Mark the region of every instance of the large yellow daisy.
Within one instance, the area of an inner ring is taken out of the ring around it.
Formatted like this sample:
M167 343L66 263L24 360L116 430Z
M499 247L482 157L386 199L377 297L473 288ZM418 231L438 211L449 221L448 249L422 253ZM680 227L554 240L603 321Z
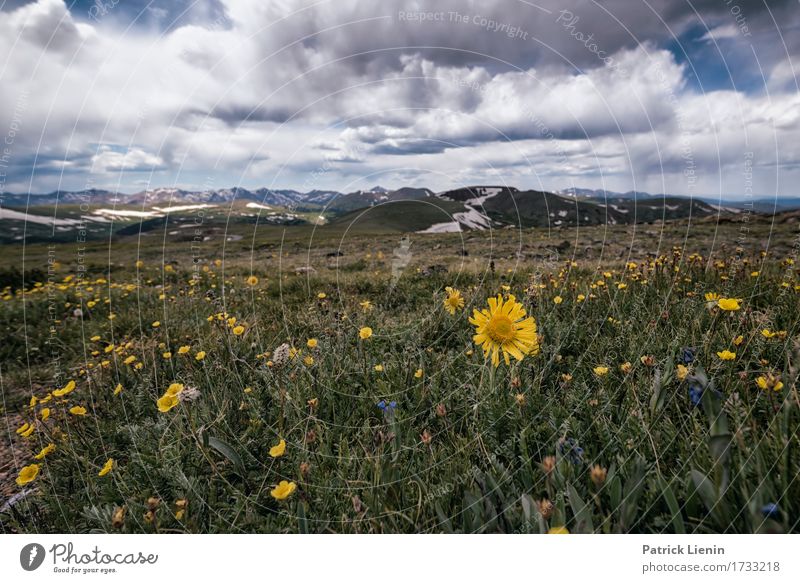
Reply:
M506 299L499 295L488 299L488 309L474 310L473 315L469 320L475 327L475 333L473 340L477 345L481 346L487 359L490 354L492 362L495 367L499 366L501 350L506 364L510 363L510 355L520 361L527 355L534 355L538 353L539 348L536 323L534 317L526 317L526 312L523 306L511 295Z

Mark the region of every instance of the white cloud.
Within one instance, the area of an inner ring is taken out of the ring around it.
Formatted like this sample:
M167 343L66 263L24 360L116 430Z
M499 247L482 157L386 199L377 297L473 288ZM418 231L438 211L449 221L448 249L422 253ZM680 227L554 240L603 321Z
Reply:
M91 159L92 168L107 172L134 171L152 171L164 166L163 160L158 156L146 152L139 148L133 148L123 152L114 150L107 146L101 146L98 151Z
M502 176L549 188L579 179L581 186L606 178L630 189L636 181L685 192L685 148L688 143L699 175L697 188L742 190L731 170L740 167L743 151L753 151L763 170L764 191L790 184L800 161L797 84L788 55L763 63L769 80L763 91L718 90L702 94L688 84L689 68L661 46L670 37L659 19L624 2L607 2L606 9L630 26L627 31L602 11L573 2L541 2L551 13L511 2L485 2L480 14L519 26L531 35L527 40L511 39L475 24L398 22L398 9L408 10L407 2L340 2L225 0L226 20L198 22L161 32L79 21L60 0L42 0L0 15L0 103L0 129L11 127L17 103L24 101L11 153L19 178L9 177L8 189L25 188L35 165L34 189L80 186L91 175L93 182L138 187L145 172L151 184L196 183L211 174L235 184L298 186L323 166L317 187L341 187L349 181L376 171L397 182L418 176L434 188L447 186L448 179L476 182ZM596 53L554 21L561 5L583 16L578 25L614 62L606 67ZM710 4L704 9L716 11L704 39L737 41L724 10ZM463 2L445 0L436 10L467 12ZM676 28L688 21L685 13L673 17ZM667 17L670 4L654 2Z

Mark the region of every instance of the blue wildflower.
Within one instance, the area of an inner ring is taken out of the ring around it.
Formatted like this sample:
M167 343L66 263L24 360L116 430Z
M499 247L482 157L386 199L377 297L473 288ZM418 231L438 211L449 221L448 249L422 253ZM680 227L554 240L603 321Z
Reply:
M563 438L559 440L558 445L559 451L563 457L567 458L572 463L576 465L582 462L583 460L584 449L578 445L576 441L572 438Z
M764 505L761 509L762 515L766 518L778 518L780 511L778 505L775 503L771 502Z
M376 406L383 411L384 417L391 421L394 417L395 410L397 405L396 401L392 401L388 402L385 400L381 400Z
M689 384L688 390L689 396L693 405L698 406L701 402L703 391L703 387L699 385L695 384Z
M696 348L690 347L684 347L682 350L682 357L683 364L688 366L690 364L695 361L695 356Z

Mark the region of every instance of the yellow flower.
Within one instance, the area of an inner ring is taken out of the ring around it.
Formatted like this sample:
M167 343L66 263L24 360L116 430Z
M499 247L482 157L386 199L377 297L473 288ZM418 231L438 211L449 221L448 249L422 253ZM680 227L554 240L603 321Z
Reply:
M536 355L539 351L536 323L534 317L526 317L526 312L522 304L518 303L513 295L504 300L501 295L487 299L489 308L481 310L474 309L473 315L469 320L475 328L473 342L482 347L485 357L491 356L491 362L495 367L499 366L501 352L507 365L510 364L510 355L520 362L527 355Z
M741 307L738 299L726 298L722 298L718 300L717 304L722 310L727 311L738 311Z
M179 355L183 355L188 353L190 350L190 346L186 345L179 347L178 352Z
M447 312L454 316L457 310L463 309L465 302L459 290L448 286L445 288L446 294L443 304Z
M290 496L294 492L296 488L296 484L293 482L288 482L283 479L276 487L270 491L271 496L277 500L284 500Z
M102 469L98 473L98 477L102 477L108 474L112 471L114 464L113 458L109 458L104 465Z
M314 360L312 356L308 355L304 358L304 364L307 366L311 366L314 364Z
M311 338L307 340L307 347L311 349L315 349L318 345L318 341L315 338Z
M86 408L85 408L81 406L74 406L69 409L70 413L77 416L84 416L87 412Z
M198 351L195 356L195 360L200 361L202 361L206 356L206 352L204 351Z
M322 292L317 293L317 297L318 299L323 300L327 298L327 297L326 293Z
M717 306L718 301L720 298L720 294L712 292L708 292L703 295L706 301L706 306L709 310Z
M760 376L756 379L756 383L759 388L766 391L771 389L775 391L780 391L784 386L780 379L780 377L772 374L773 373L768 373L765 375Z
M557 305L559 305L563 302L563 298L561 296L557 295L553 298L553 303Z
M603 365L599 365L593 368L593 373L599 377L605 376L609 371L609 367Z
M689 368L682 364L678 364L677 367L677 371L676 375L679 381L684 381L688 375L689 373Z
M548 534L569 534L569 533L568 529L564 526L557 526L553 527L548 530Z
M74 380L70 380L63 388L52 391L52 394L57 397L61 397L71 392L76 388L76 384Z
M743 343L744 339L743 335L740 335L735 338L734 337L733 343L735 346L739 346Z
M184 385L180 383L171 383L167 389L164 395L172 396L176 396L180 394L184 389Z
M172 353L169 351L165 351L162 355L164 359L171 359L172 357Z
M50 415L51 411L49 408L42 408L40 412L40 416L43 421L48 419Z
M136 361L136 357L132 355L130 356L129 356L122 362L127 365L131 364Z
M378 364L374 366L374 370L377 372L383 372L384 368L383 365L379 364Z
M123 388L122 384L120 383L118 383L115 388L113 392L113 393L115 396L120 394L122 392Z
M163 396L158 399L157 404L158 410L163 413L165 413L169 411L173 408L179 403L179 399L177 395L164 394Z
M45 447L33 458L37 460L41 460L45 458L49 454L53 452L57 448L55 444L50 443Z
M98 335L94 335L96 336L93 336L89 339L93 342L96 342L100 340L102 338Z
M186 511L186 507L188 506L188 499L180 499L175 502L176 509L175 516L176 520L182 520L184 516Z
M768 329L762 329L761 334L764 338L769 339L770 339L776 336L777 334L776 332L772 332Z
M360 339L365 340L369 339L372 336L373 332L371 328L369 327L362 327L359 331L359 335Z
M251 286L253 286L257 285L259 281L258 277L251 275L246 279L246 283Z
M579 303L585 300L585 295L583 294L578 294L577 298L576 298Z
M735 359L736 355L737 354L726 349L720 352L717 352L717 355L721 360L726 361L730 361Z
M621 365L620 366L620 370L625 374L626 374L630 373L632 369L632 365L631 363L626 361L626 362Z
M152 328L156 328L160 327L161 324L160 321L156 321L152 322Z
M270 448L269 453L270 457L276 458L284 455L286 448L286 444L285 440L281 439L278 444Z
M619 283L617 286L617 287L619 290L623 290L627 288L627 284L623 283Z
M373 309L373 306L370 300L365 300L359 303L359 304L363 311L367 312Z
M233 328L233 334L238 336L243 334L245 331L245 327L242 325L238 325Z
M37 476L39 472L40 466L39 464L30 464L30 465L23 467L20 471L16 479L16 483L20 486L26 485L34 480Z
M420 368L415 371L414 376L417 379L422 378L424 373L423 374L423 369Z

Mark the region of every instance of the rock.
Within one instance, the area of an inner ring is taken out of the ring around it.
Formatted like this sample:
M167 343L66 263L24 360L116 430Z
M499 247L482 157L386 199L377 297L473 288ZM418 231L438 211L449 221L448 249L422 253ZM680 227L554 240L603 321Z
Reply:
M427 267L422 270L421 274L426 277L429 277L435 274L446 273L448 270L446 266L439 264L435 264Z

